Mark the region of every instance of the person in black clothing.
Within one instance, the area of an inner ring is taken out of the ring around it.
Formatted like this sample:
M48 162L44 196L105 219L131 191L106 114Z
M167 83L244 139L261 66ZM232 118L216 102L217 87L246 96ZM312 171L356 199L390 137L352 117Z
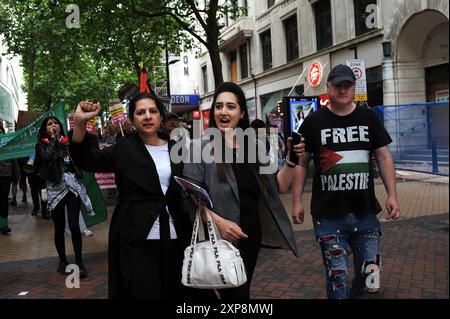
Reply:
M382 210L375 196L373 172L370 168L370 158L373 153L380 168L381 176L387 192L386 208L388 213L387 219L396 219L400 217L400 210L397 198L395 172L391 155L387 145L393 141L373 111L365 107L359 107L354 103L355 95L355 76L351 68L345 65L337 65L330 73L327 80L327 89L331 104L306 117L300 129L306 144L304 155L300 157L300 162L293 193L293 223L302 224L304 217L304 210L301 199L307 174L308 162L312 153L314 162L314 174L311 204L311 211L316 239L320 245L325 270L327 297L331 299L357 298L365 291L376 291L379 287L381 226L377 216ZM353 252L354 275L351 288L346 285L349 267L348 252L349 246Z
M163 104L157 96L152 93L139 93L129 102L129 116L137 132L130 137L119 139L116 144L101 150L93 150L89 145L89 137L86 133L86 123L100 112L100 105L82 101L77 107L72 141L70 145L70 152L76 164L87 171L100 172L114 172L119 195L117 204L112 217L109 233L108 264L108 298L137 298L142 299L181 298L205 292L201 291L190 291L181 285L181 272L184 249L189 245L192 228L191 220L181 209L181 189L172 177L181 175L183 164L172 162L169 156L170 149L174 145L162 131L165 113Z
M23 204L27 202L27 180L28 174L22 170L23 166L26 162L28 160L28 156L24 158L19 158L17 159L20 171L20 180L18 181L13 181L11 185L11 193L12 197L9 203L13 206L17 206L17 199L16 199L19 186L22 191L23 195L22 200Z
M38 142L36 145L36 154L35 167L38 177L45 181L47 193L47 208L50 212L54 223L54 240L59 258L59 264L57 270L60 274L66 274L66 268L68 264L65 249L65 241L64 237L65 223L65 209L67 208L68 223L72 236L72 242L75 255L75 259L79 269L80 278L87 277L87 272L82 260L82 239L79 224L79 216L81 201L85 202L87 197L85 188L78 180L82 173L74 166L72 161L68 152L68 137L64 135L63 127L58 118L52 116L45 118L38 132Z
M291 223L280 199L279 192L284 193L292 182L293 168L285 165L275 178L274 172L260 173L262 164L258 161L255 163L250 161L249 150L255 149L258 142L254 135L247 138L242 145L236 133L237 128L245 130L250 128L245 96L244 92L235 83L225 82L216 89L209 119L210 127L219 130L223 149L233 153L232 163L216 157L214 149L195 149L200 144L205 148L210 147L211 141L207 137L200 143L192 143L190 155L201 153L210 154L214 158L208 159L202 158L201 164L191 161L185 163L183 174L189 180L208 189L213 205L211 216L217 226L222 238L231 242L240 249L247 273L247 281L244 285L234 288L218 289L221 299L250 299L250 287L260 248L263 245L280 248L292 251L294 255L298 254ZM197 205L203 205L197 198L193 198Z
M5 235L9 234L11 232L11 228L8 225L8 217L9 211L8 200L8 196L10 188L12 181L18 182L20 178L20 171L17 159L11 159L9 160L1 160L0 163L0 232ZM5 133L3 127L0 127L0 135Z
M40 210L43 219L51 219L51 217L47 210L47 204L46 200L42 195L42 190L46 189L45 181L44 181L37 177L37 172L35 171L35 167L34 163L35 159L35 155L30 157L29 156L27 163L23 166L23 170L28 174L28 183L30 187L30 191L32 199L33 204L33 208L31 212L31 216L36 216ZM32 162L29 164L30 160Z

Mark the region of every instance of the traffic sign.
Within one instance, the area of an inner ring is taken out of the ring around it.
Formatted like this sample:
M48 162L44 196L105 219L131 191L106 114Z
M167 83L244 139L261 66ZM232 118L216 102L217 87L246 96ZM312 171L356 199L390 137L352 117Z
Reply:
M357 81L366 81L366 76L365 59L351 59L353 60L348 60L346 61L346 65L350 67L353 71L355 75Z
M313 87L317 87L320 83L322 79L323 75L323 71L322 66L320 62L315 62L311 64L308 75L308 80L311 86Z
M355 88L355 101L368 101L367 91L366 72L365 63L365 59L354 59L352 60L347 60L346 65L350 67L354 74L356 79Z
M361 79L363 75L363 71L358 67L353 68L352 70L355 75L357 81Z

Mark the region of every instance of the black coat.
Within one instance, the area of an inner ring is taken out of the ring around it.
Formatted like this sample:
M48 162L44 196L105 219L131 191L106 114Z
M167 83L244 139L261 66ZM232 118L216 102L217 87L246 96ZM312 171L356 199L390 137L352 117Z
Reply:
M49 137L44 143L41 139L35 146L35 151L36 157L34 165L34 170L38 177L43 181L49 181L56 184L61 182L65 167L64 160L64 156L68 156L68 152L63 145L60 144L58 140ZM66 168L69 171L75 173L77 177L82 178L82 172L70 161Z
M89 145L89 138L88 134L82 143L70 143L70 153L76 165L86 171L99 172L114 172L116 184L119 193L118 202L112 217L109 233L109 298L121 297L123 289L119 266L120 265L119 248L122 241L129 243L136 243L145 242L154 222L167 204L170 213L173 218L177 236L183 247L188 247L192 230L191 220L181 209L182 201L181 190L172 176L182 176L183 163L176 164L171 162L172 175L166 195L163 194L155 164L140 137L136 134L128 138L119 139L115 145L101 151L92 149ZM175 142L169 141L169 151Z

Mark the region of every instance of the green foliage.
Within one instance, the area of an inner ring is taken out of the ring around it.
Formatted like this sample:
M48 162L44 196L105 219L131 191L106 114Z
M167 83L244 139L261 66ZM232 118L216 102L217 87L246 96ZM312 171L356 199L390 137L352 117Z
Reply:
M125 83L137 83L136 67L141 61L153 71L153 66L165 65L162 57L166 45L173 54L180 50L182 42L191 43L180 31L179 27L173 20L162 17L147 19L134 13L126 2L111 0L92 1L86 0L77 1L80 11L80 28L66 28L66 19L69 14L65 12L67 5L74 2L63 0L24 0L3 0L0 4L0 33L4 36L8 49L8 53L21 57L26 79L25 89L32 103L32 110L44 111L60 100L64 100L71 111L82 100L100 101L103 105L107 105L108 99L116 97L119 87ZM164 68L155 68L155 77L163 78ZM158 6L159 1L145 1L149 5Z

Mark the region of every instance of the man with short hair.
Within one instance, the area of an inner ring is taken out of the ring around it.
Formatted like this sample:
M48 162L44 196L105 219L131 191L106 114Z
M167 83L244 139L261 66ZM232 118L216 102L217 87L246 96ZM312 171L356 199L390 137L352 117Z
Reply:
M182 139L184 139L185 144L186 142L186 148L190 142L190 138L188 130L186 129L180 121L178 115L174 112L170 112L167 114L166 121L166 129L169 135L171 140L178 142Z
M355 76L348 66L338 65L330 72L327 82L327 89L330 100L330 106L321 109L307 117L301 127L300 132L305 140L305 153L300 158L293 187L293 221L297 224L303 223L304 211L301 199L307 174L308 162L312 153L314 164L314 174L311 205L315 235L320 246L326 273L326 281L327 297L335 299L358 298L365 290L376 291L379 285L380 253L380 225L377 215L382 210L375 196L374 183L370 163L370 154L374 154L379 166L382 179L388 195L386 206L389 215L387 219L399 219L400 210L397 199L395 173L392 158L387 146L392 140L374 112L368 108L358 107L354 104L355 92ZM349 269L348 260L348 247L352 249L354 264L354 277L351 289L347 289L346 284Z

